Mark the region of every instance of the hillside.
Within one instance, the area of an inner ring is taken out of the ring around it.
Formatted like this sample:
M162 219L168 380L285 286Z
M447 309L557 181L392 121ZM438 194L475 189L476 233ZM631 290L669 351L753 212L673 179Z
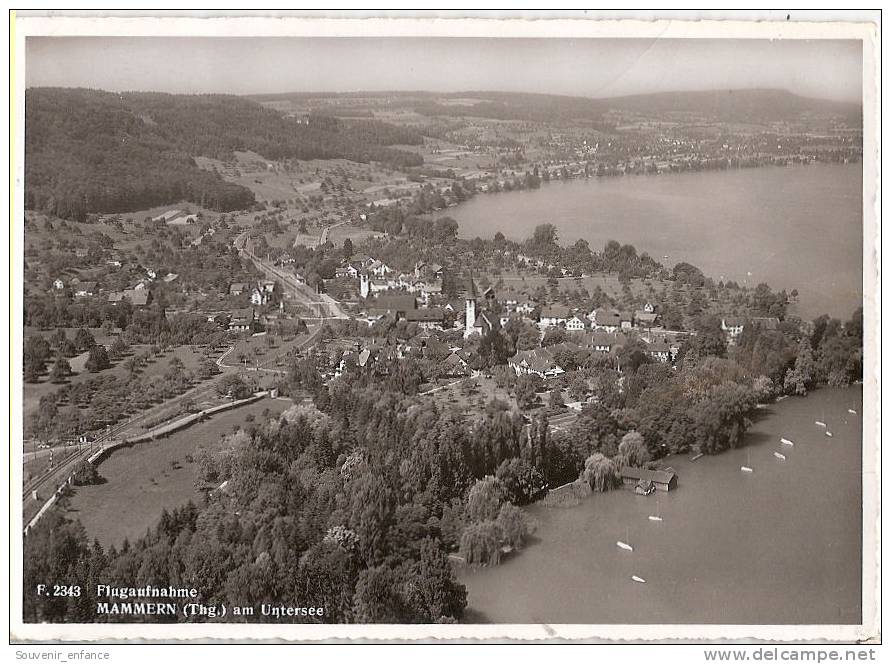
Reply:
M311 108L320 106L326 99L337 99L331 111L343 113L376 107L375 100L387 98L389 107L398 106L411 108L420 114L460 117L480 117L505 120L552 121L584 120L590 122L603 121L609 112L630 113L664 119L667 114L684 114L700 116L719 122L765 122L797 120L806 117L833 117L855 125L860 125L861 109L858 104L803 97L784 90L764 89L743 89L739 90L683 91L603 98L593 98L543 94L492 91L463 91L451 93L409 92L305 93L255 95L250 98L264 103L289 101Z
M307 123L297 122L246 98L228 95L175 95L155 93L114 93L82 89L37 88L26 90L26 153L25 190L26 208L46 211L64 218L82 219L90 212L127 212L187 199L207 208L223 211L246 208L254 203L254 195L243 186L223 181L217 174L199 169L192 157L200 156L226 160L236 151L253 151L271 160L342 158L360 162L378 161L397 166L414 166L423 162L418 155L386 146L397 144L420 144L423 140L417 133L377 121L346 122L328 117L311 117Z

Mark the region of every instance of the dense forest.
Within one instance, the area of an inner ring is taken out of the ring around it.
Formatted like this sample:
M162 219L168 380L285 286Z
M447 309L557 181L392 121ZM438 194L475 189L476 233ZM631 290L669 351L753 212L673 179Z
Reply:
M83 89L33 88L26 92L25 139L26 143L25 208L41 210L65 218L82 220L91 212L129 212L186 199L209 209L225 211L247 208L254 203L253 193L243 186L223 181L218 175L198 168L192 157L199 156L230 160L234 151L254 151L269 159L344 158L359 162L379 161L398 166L417 166L424 163L419 155L387 146L398 144L420 144L423 139L418 133L376 121L349 121L313 116L304 124L246 99L227 95L175 95L156 93L114 93Z

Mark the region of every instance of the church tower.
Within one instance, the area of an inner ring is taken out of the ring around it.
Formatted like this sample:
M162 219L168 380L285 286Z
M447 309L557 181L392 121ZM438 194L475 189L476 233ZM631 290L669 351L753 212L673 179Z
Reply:
M477 313L476 308L477 304L476 299L476 289L472 277L468 280L468 284L465 296L465 321L464 338L468 337L474 333L474 329Z
M369 276L366 272L360 273L360 294L363 299L368 298L370 291L370 285Z

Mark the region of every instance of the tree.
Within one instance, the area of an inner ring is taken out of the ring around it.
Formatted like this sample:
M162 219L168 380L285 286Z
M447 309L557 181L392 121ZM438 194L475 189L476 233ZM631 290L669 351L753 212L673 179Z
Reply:
M71 374L71 368L69 362L60 353L57 357L54 365L49 377L51 382L56 383L63 383Z
M227 396L237 400L249 397L251 394L251 388L242 378L234 374L229 374L217 381L216 388L217 393L222 396Z
M748 416L754 408L756 402L753 390L747 386L731 383L724 383L712 389L710 396L696 403L690 410L695 443L699 450L706 454L712 454L741 445L745 432L752 423Z
M469 524L462 533L459 550L467 564L494 565L499 564L501 555L500 546L500 530L494 519L482 522Z
M623 466L641 467L650 461L650 454L645 443L642 435L636 431L632 431L625 434L619 444L617 462L619 466Z
M421 543L419 560L412 565L406 595L420 623L435 623L460 619L466 606L467 589L456 581L452 566L444 552L435 540L427 538Z
M477 481L470 490L467 497L465 515L470 521L482 521L495 519L501 504L505 499L506 491L504 485L496 477L488 476Z
M582 473L582 479L588 482L593 490L603 492L613 489L620 485L621 481L618 468L616 462L600 453L594 453L586 459L584 469Z
M130 350L129 344L121 337L117 337L111 345L110 350L110 356L115 359L119 359Z
M526 410L531 409L535 404L537 400L537 388L541 379L533 375L525 374L518 377L515 383L514 390L515 397L520 408Z
M544 347L560 344L566 341L567 334L564 329L557 327L552 327L547 330L542 338L541 345Z
M809 340L803 338L799 344L797 357L793 368L787 370L784 380L784 392L804 396L813 385L817 371L817 366Z
M539 224L534 230L530 243L531 247L536 250L546 250L554 248L557 244L558 238L558 233L556 227L552 224Z
M46 369L46 363L48 359L50 351L49 343L40 335L34 335L28 339L23 350L23 366L24 378L26 382L36 382Z
M568 389L569 398L575 401L583 401L587 396L589 389L587 378L577 373L571 378Z
M92 373L98 372L110 367L110 361L105 347L101 345L95 345L90 348L88 358L85 364L86 369Z
M517 505L523 505L528 504L536 500L546 492L547 484L540 471L526 459L518 457L502 460L496 471L495 476L504 488L505 497L508 501Z
M59 327L51 337L49 342L52 347L58 349L60 348L61 344L67 340L66 333L65 329Z
M517 550L521 549L525 541L534 529L530 521L522 510L513 504L506 503L501 506L496 521L500 534L501 541Z
M401 572L384 565L368 569L360 573L354 597L354 612L357 621L361 623L380 623L395 624L413 622L411 609L402 591L405 581Z
M697 358L702 358L710 356L723 357L726 355L726 341L724 333L722 329L720 320L713 316L710 316L699 319L697 323L696 328L697 334L691 337L689 342L688 349L694 353Z
M197 375L200 380L205 380L221 372L216 363L208 358L202 358L197 367Z
M483 336L480 342L478 352L480 359L481 367L486 368L498 365L505 364L510 355L510 351L507 340L501 332L493 327Z
M536 327L530 323L522 319L512 317L508 321L503 330L511 340L515 349L518 351L535 349L539 346L540 333Z
M350 238L346 238L343 243L343 258L347 261L351 259L354 253L354 249L352 240Z
M95 346L96 344L94 337L86 328L80 327L77 332L74 341L75 346L80 353L88 350Z

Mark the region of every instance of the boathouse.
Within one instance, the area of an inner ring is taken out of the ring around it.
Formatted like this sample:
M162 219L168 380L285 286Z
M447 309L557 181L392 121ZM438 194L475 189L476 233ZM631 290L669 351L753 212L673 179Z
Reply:
M621 477L624 485L629 486L635 486L640 482L652 482L656 489L666 492L677 488L678 478L677 474L673 469L653 470L626 466L621 469Z

